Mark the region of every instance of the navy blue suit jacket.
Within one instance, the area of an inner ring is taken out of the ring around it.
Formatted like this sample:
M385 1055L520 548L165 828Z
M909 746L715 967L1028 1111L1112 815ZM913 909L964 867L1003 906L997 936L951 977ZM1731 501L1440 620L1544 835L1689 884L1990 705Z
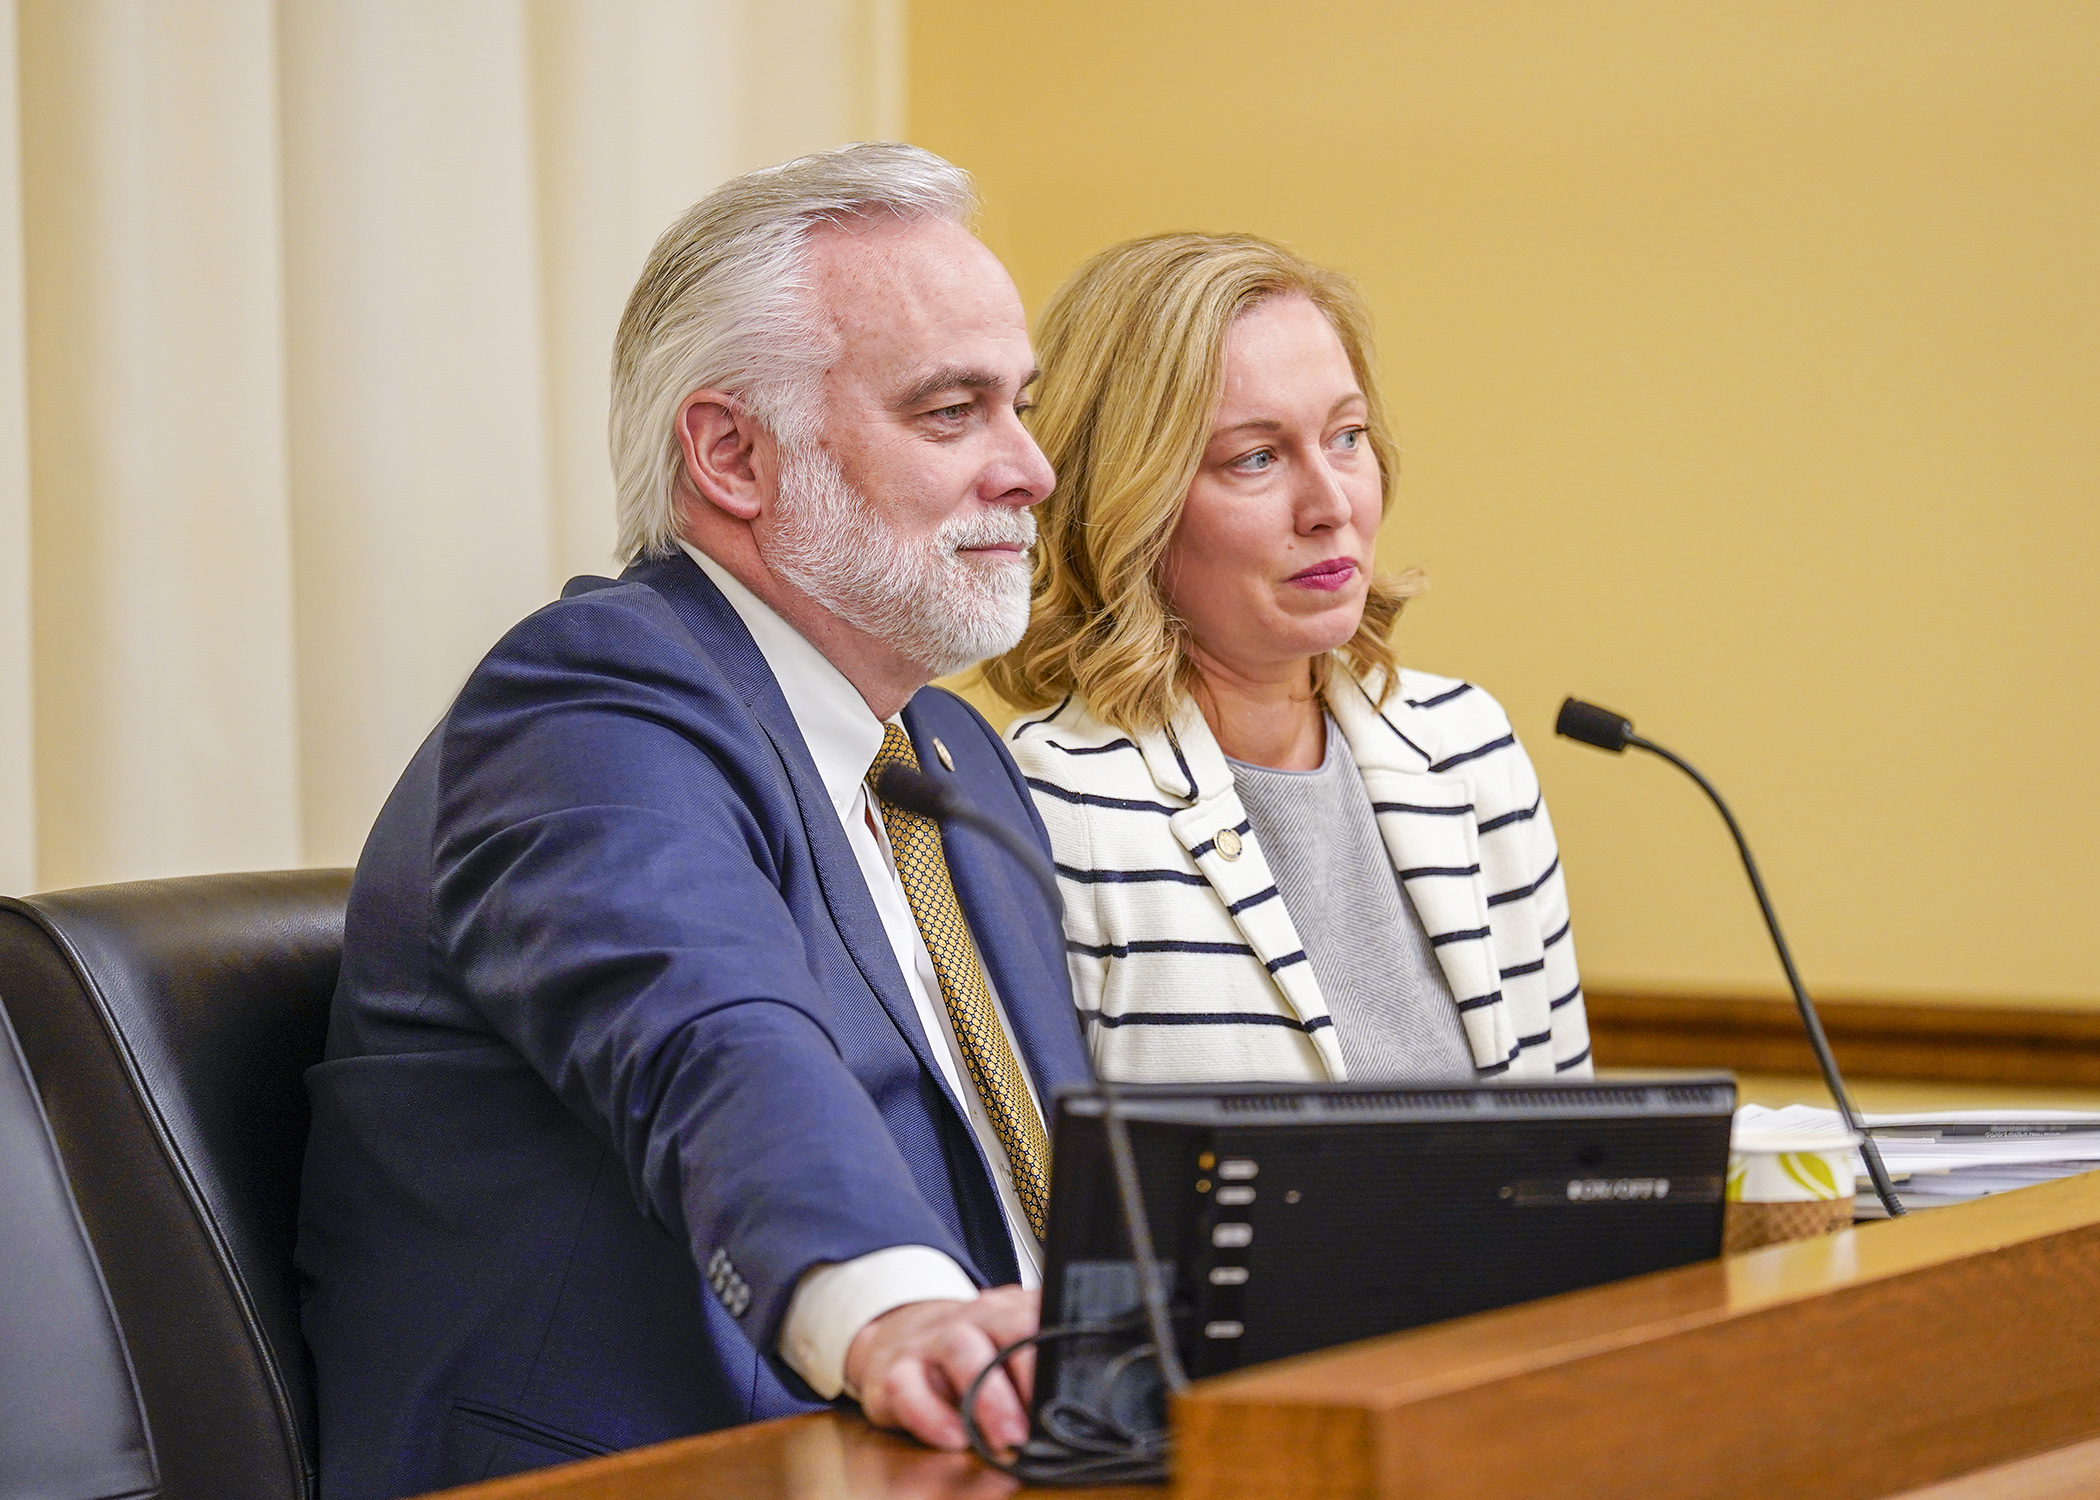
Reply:
M375 826L356 873L327 1056L308 1076L313 1109L298 1246L305 1328L317 1365L323 1500L377 1500L803 1409L815 1398L774 1354L788 1299L805 1269L906 1242L941 1248L987 1286L1015 1280L1017 1269L987 1162L941 1076L862 876L779 687L732 607L684 556L585 581L513 629L483 661L402 777ZM1057 920L1024 868L988 839L961 829L946 836L957 891L1041 1097L1088 1075ZM903 713L926 767L1048 847L1026 787L990 726L954 695L928 688ZM952 774L925 751L936 734L953 755Z

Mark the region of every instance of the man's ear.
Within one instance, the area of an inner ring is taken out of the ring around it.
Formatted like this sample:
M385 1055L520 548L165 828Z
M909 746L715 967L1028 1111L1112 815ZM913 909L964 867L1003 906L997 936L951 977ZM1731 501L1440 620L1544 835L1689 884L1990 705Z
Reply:
M705 389L688 394L679 411L676 427L686 481L698 499L746 523L760 514L762 494L753 452L762 440L763 429L738 398L723 392Z

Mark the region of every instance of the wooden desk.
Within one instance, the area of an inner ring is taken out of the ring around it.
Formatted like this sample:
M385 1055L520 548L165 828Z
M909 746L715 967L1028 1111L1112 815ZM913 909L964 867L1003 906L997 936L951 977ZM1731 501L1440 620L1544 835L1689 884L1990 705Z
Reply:
M1177 1495L1206 1500L1275 1495L1606 1500L1652 1495L1704 1500L1844 1500L1881 1496L2100 1435L2100 1175L2089 1175L1486 1314L1215 1378L1177 1402Z
M1160 1487L1027 1490L964 1454L935 1453L910 1440L874 1429L856 1416L826 1413L777 1420L440 1492L445 1500L1018 1500L1166 1500Z
M1024 1489L963 1456L936 1454L847 1416L822 1414L790 1418L444 1492L445 1500L1052 1500L1173 1500L1170 1492L1158 1488ZM2100 1493L2100 1438L1890 1497L1885 1500L2090 1500Z
M1551 1500L1678 1500L2063 1500L2100 1494L2100 1173L1504 1310L1203 1381L1175 1408L1181 1453L1172 1500L1327 1496ZM1019 1489L966 1457L936 1454L829 1413L754 1426L446 1492L454 1500L1009 1500ZM1134 1500L1161 1490L1026 1492Z

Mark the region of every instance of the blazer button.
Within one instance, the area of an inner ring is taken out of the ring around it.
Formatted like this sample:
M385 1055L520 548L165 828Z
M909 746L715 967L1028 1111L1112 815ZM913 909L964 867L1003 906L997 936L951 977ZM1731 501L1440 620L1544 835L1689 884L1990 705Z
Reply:
M1220 829L1215 838L1215 846L1219 856L1228 861L1236 861L1240 856L1243 848L1241 836L1231 828Z

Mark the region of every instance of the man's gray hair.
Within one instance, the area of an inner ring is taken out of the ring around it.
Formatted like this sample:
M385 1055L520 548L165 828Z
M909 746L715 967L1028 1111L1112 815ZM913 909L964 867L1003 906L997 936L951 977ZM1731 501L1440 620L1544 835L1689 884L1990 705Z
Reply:
M679 534L675 502L683 463L676 430L681 403L694 390L709 388L731 393L789 449L810 443L818 429L818 378L829 350L808 298L806 243L815 227L886 215L968 224L977 205L969 174L930 152L905 144L864 143L806 156L733 179L687 210L657 241L622 316L614 349L609 436L623 559L673 553Z

